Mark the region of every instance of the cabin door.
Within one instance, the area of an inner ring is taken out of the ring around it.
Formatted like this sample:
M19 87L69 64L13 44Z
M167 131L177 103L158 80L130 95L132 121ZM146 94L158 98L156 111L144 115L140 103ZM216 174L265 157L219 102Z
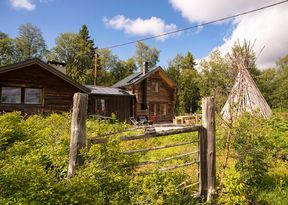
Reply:
M153 121L153 123L156 123L158 121L157 112L158 114L157 110L157 106L158 107L156 103L150 103L149 108L149 120Z

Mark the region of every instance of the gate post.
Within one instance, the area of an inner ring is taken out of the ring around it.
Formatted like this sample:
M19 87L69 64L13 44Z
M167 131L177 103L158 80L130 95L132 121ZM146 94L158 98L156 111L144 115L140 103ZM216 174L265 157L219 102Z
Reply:
M202 119L204 132L206 132L207 138L207 192L208 190L207 197L207 201L209 201L213 204L215 203L214 200L215 191L216 179L216 139L215 118L215 109L214 98L212 97L205 97L202 102Z
M68 173L67 177L68 179L73 177L74 176L76 167L83 164L84 162L83 156L80 155L80 150L85 147L86 135L86 124L87 114L88 100L88 96L87 94L79 93L75 93L73 99L73 109L71 127L71 132L70 147L69 158Z
M199 193L198 193L200 197L206 198L207 196L207 137L206 132L203 127L199 127L198 132L198 137L199 143L198 141L199 157L199 166L198 164L199 170L199 188L198 186Z

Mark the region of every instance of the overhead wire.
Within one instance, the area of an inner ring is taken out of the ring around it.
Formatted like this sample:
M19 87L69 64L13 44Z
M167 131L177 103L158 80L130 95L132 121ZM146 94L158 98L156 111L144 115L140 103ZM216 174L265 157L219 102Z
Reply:
M283 0L285 1L282 1L271 4L258 8L240 13L226 17L221 18L203 23L198 24L193 26L187 27L169 32L164 33L157 35L152 36L128 42L114 45L102 48L103 49L110 49L118 47L127 46L125 45L133 44L140 41L145 41L173 34L196 28L205 26L219 22L228 20L234 18L252 13L269 8L286 3L288 2L288 0Z

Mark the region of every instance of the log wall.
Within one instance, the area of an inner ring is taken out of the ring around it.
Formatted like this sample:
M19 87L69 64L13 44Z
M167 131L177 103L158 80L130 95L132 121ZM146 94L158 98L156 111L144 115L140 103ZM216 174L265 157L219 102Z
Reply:
M12 104L0 103L0 112L7 111L5 112L14 111L20 111L24 113L30 114L37 113L46 113L57 112L70 111L72 107L74 93L82 91L55 75L37 65L33 65L26 67L22 68L8 72L0 74L0 86L16 87L27 88L38 88L42 89L42 103L38 105L30 105L22 103L20 104Z
M129 122L129 117L131 117L133 108L132 109L134 97L133 96L117 95L95 95L91 94L92 95L89 95L88 114L100 114L96 112L96 100L99 99L99 100L103 99L105 103L105 116L111 117L112 113L116 115L118 120L122 122L125 121Z
M175 115L176 93L176 88L171 88L159 74L159 72L155 72L154 74L150 75L147 79L147 101L148 109L142 109L142 105L141 107L143 97L142 86L143 81L142 81L135 85L129 87L128 90L132 91L136 96L136 101L134 109L134 116L138 117L140 115L146 115L148 116L150 120L156 119L156 122L171 122L173 119ZM160 112L160 104L166 104L167 106L166 111L166 115L161 115ZM158 82L158 92L154 92L152 86L152 82ZM157 109L156 113L157 115L155 117L153 110L155 108L152 108L155 103L156 105L156 109Z

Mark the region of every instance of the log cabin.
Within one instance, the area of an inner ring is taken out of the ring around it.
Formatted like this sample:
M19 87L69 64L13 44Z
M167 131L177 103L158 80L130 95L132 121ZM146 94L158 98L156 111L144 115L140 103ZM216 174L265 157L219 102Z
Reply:
M123 89L129 91L135 95L135 101L133 104L132 112L134 117L136 117L139 121L139 118L144 116L150 119L155 123L170 122L175 118L176 91L177 85L160 66L153 68L149 69L146 61L141 72L135 73L125 78L111 87Z
M116 88L97 86L91 85L87 85L85 86L91 90L91 91L88 97L88 113L103 116L111 117L113 113L115 116L116 114L117 119L122 122L127 121L129 122L129 118L132 117L132 112L133 104L135 101L135 95L134 95L130 92L122 89Z
M0 68L0 112L20 111L24 114L41 114L58 113L71 111L73 103L73 95L77 92L88 93L88 112L91 114L97 114L111 117L112 112L116 115L121 122L127 120L132 116L131 108L135 96L129 92L116 88L111 88L95 86L85 86L81 85L66 75L62 63L56 65L61 67L60 68L49 65L36 58L10 65Z

